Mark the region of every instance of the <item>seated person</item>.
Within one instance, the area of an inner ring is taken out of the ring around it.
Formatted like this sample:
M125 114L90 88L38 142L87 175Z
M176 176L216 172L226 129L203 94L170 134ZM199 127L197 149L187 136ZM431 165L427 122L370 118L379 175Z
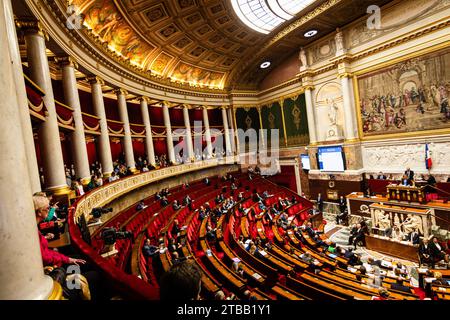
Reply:
M177 238L179 235L181 230L180 228L178 219L174 219L173 224L171 231L172 236L175 238Z
M145 201L140 201L136 207L136 211L139 211L145 209L147 207L144 202Z
M201 206L198 213L199 213L199 220L201 221L207 217L207 214L204 207L202 206Z
M179 205L177 200L174 200L173 204L172 205L172 209L175 211L179 210L180 208L181 210L181 205Z
M163 196L160 201L161 207L164 207L168 205L169 204L168 200L166 196Z
M367 262L368 264L372 266L376 266L381 267L381 265L382 261L380 260L375 260L374 258L370 257L368 257Z
M438 262L442 260L444 260L447 264L449 261L449 256L443 249L441 245L440 245L437 237L432 237L432 241L429 245L429 250L433 265Z
M342 212L337 214L336 217L336 224L340 225L343 221L345 223L346 219L347 221L348 211L346 209Z
M182 300L186 301L191 300L200 300L201 284L202 272L198 265L191 260L186 260L180 263L172 265L169 271L163 274L160 285L160 300L173 300L175 301Z
M380 171L377 177L378 180L385 180L388 178Z
M401 181L401 185L406 186L410 186L412 185L411 180L410 181L406 175L403 175Z
M263 202L264 201L259 201L259 204L258 205L260 210L264 211L265 209L266 211L266 207Z
M434 275L435 280L431 283L439 286L448 286L449 284L448 280L443 279L442 275L443 276L441 272L434 272L433 277Z
M243 192L239 192L237 199L237 201L242 201L244 199Z
M210 181L209 178L206 177L204 180L205 185L209 186L210 185Z
M428 240L427 238L424 238L421 244L419 245L418 252L420 258L420 262L422 263L431 264L432 262Z
M253 201L255 202L259 202L261 201L262 203L263 199L258 193L259 192L255 192L253 196Z
M145 257L152 257L160 252L158 247L151 244L151 240L150 239L146 239L145 241L145 245L143 247L142 251Z
M415 229L407 235L407 241L409 241L414 245L419 245L420 243L420 235L417 229Z
M216 239L216 229L214 229L209 225L207 225L207 227L206 238L210 241L215 241Z
M382 287L378 289L378 296L374 296L373 295L372 300L387 300L389 298L390 294L388 290L386 288Z

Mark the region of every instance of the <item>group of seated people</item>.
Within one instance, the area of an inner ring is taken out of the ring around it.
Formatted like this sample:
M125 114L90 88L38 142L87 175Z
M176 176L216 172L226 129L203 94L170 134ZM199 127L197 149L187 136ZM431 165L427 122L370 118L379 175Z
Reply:
M412 170L408 167L405 171L400 180L400 184L406 186L410 186L414 185L416 180L414 171ZM428 176L421 174L420 179L422 181L426 181L427 185L431 185L432 186L436 184L437 182L435 177L430 173L429 172ZM375 179L373 175L370 175L370 179L385 180L394 180L393 176L392 174L388 175L388 176L381 171L376 175ZM447 180L447 182L450 182L450 176Z
M160 201L161 207L165 207L169 204L168 197L170 194L170 193L168 188L165 188L160 191L156 193L155 198L155 199Z
M55 239L55 234L50 232L46 233L38 227L38 230L40 247L45 273L50 276L61 285L63 292L63 298L69 300L98 300L106 297L102 289L103 287L102 281L97 272L88 264L84 258L74 254L66 255L55 249L50 248L48 241ZM45 222L52 221L63 224L66 220L58 216L58 203L51 204L51 197L42 192L38 192L33 195L33 200L35 212L36 222L38 226ZM71 286L67 283L76 283L76 286Z
M443 260L447 264L447 268L450 268L449 261L449 256L444 245L439 243L439 239L435 236L433 236L430 243L428 239L426 238L423 239L418 248L418 252L421 264L429 264L434 268L437 263Z

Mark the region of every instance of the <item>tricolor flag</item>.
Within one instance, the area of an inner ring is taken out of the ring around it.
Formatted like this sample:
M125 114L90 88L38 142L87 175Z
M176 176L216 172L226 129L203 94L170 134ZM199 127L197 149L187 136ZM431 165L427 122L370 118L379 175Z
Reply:
M430 170L432 166L431 151L430 151L428 143L427 143L425 147L425 161L426 167L429 171Z

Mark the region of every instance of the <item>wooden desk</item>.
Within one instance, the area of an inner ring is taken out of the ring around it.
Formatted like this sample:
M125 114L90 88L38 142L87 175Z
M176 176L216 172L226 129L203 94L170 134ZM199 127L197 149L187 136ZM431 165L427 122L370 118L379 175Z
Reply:
M61 234L59 239L54 240L52 241L48 241L48 247L51 248L57 248L67 246L71 244L69 232L64 232L66 233Z
M413 186L395 185L387 185L387 196L389 200L405 201L409 202L418 203L425 203L426 201L424 193L424 188L422 187Z
M399 242L393 241L387 239L366 235L365 237L367 249L375 251L382 253L402 259L407 260L418 262L418 258L417 251L418 253L418 248L411 245L405 244Z

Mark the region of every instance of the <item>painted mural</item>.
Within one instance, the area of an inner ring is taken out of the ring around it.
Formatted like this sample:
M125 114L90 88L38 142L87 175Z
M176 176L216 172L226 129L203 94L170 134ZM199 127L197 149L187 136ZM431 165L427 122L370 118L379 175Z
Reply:
M450 49L445 49L440 51L407 60L393 65L384 69L358 77L358 86L360 101L360 123L364 136L413 132L419 131L450 128L450 106L448 101L450 92Z
M223 88L225 74L197 67L180 61L171 73L167 73L170 68L166 67L173 61L173 57L164 52L160 53L155 51L157 46L152 44L149 40L141 37L126 21L115 4L113 0L71 0L70 4L75 5L78 13L82 14L84 18L83 24L95 34L104 43L112 50L131 62L144 70L150 70L156 74L168 77L175 81L217 88Z
M284 100L283 107L285 118L285 125L286 129L287 141L288 146L301 145L305 145L309 143L309 132L307 118L306 107L306 103L304 94L297 97Z

